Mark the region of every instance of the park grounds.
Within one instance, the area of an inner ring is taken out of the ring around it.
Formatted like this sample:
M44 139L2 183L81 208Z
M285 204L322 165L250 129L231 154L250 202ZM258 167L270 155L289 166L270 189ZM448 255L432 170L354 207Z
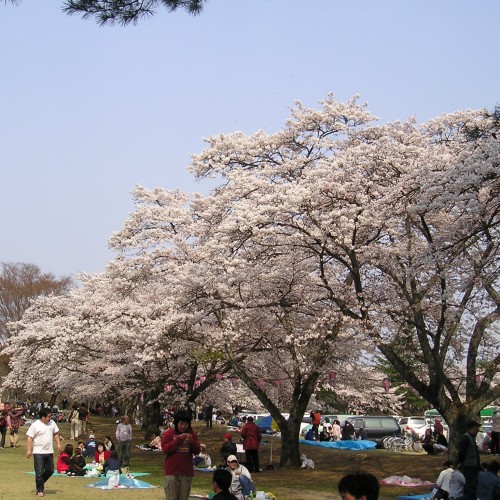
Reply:
M301 444L300 451L314 461L314 469L279 468L280 438L264 435L260 455L262 473L253 475L258 490L271 492L280 500L336 500L340 498L337 489L338 482L345 473L361 470L372 473L380 480L392 476L407 476L425 481L435 481L447 456L435 456L407 451L400 453L382 449L355 451L328 449ZM134 447L145 443L144 434L139 425L133 425L133 443L130 472L145 472L151 475L138 478L159 488L146 490L120 490L114 491L93 489L84 486L96 482L96 478L69 478L62 476L54 476L47 482L45 491L47 499L72 500L99 498L104 499L120 497L130 499L164 499L163 484L163 456L162 452L144 451ZM26 458L25 434L28 427L24 425L20 430L19 446L14 449L7 447L0 451L0 467L1 475L0 500L14 500L35 497L34 476L26 473L33 470L33 460ZM219 450L228 427L217 424L208 429L203 422L193 422L193 427L199 435L200 442L206 444L208 452L216 464L220 462ZM417 495L431 492L428 486L416 487L381 486L380 500L393 499L400 495ZM93 417L88 429L93 429L97 441L103 440L106 435L114 436L116 423L114 419ZM202 495L211 491L211 473L196 471L193 482L192 493ZM69 423L59 423L64 446L69 440ZM232 432L233 438L238 443L238 432Z

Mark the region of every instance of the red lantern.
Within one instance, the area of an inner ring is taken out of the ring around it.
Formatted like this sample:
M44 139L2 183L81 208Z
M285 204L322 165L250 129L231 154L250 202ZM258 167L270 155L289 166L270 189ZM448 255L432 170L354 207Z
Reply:
M276 388L280 388L282 384L282 381L278 379L277 379L272 382L273 384Z
M237 383L239 379L235 377L231 377L233 378L230 378L231 384L232 382L233 387L236 386Z
M258 387L262 390L266 389L265 388L265 384L266 385L265 381L261 379L258 379L256 383Z
M165 392L169 393L173 390L173 386L171 385L166 385L165 388Z
M215 376L215 377L217 381L221 381L223 377L222 374L218 373Z

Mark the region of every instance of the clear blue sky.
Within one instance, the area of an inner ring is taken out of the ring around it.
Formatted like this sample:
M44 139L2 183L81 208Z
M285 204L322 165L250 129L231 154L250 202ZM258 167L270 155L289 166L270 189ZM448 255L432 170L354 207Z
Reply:
M186 169L191 155L204 149L203 136L239 130L249 133L261 128L271 133L281 128L295 99L312 107L330 91L343 101L358 92L374 114L384 122L416 116L419 121L448 112L469 108L493 108L500 100L499 30L500 4L499 0L364 0L209 0L202 15L194 18L181 11L170 15L164 8L155 16L128 27L100 27L94 22L61 13L62 0L25 0L17 7L0 3L0 235L0 262L29 262L57 275L101 271L113 255L107 248L107 238L120 228L133 208L130 192L134 185L207 192L208 187L195 181Z

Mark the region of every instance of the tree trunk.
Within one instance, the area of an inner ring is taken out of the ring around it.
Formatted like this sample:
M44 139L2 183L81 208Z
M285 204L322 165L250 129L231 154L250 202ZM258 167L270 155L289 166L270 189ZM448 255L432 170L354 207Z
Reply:
M162 423L161 406L157 399L161 391L156 388L151 391L144 393L144 404L143 419L141 429L145 431L145 439L149 439L152 433L159 433L159 428Z
M303 412L300 416L291 414L288 421L284 421L280 427L281 433L280 467L285 467L289 466L294 467L300 467L301 463L300 455L299 440L300 423L301 423Z

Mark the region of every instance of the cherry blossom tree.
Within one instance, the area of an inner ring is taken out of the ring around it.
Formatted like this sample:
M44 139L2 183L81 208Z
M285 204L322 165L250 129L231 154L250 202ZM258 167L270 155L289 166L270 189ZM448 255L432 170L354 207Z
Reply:
M249 136L239 132L207 138L208 148L194 157L190 168L197 177L216 177L221 183L209 196L138 187L134 191L136 207L121 231L111 236L110 245L120 254L102 274L88 278L65 304L53 304L61 313L33 309L23 320L22 332L9 348L19 347L21 342L43 342L42 331L76 360L80 347L87 355L74 374L66 370L57 383L78 383L79 391L91 392L94 382L108 380L123 397L132 398L144 393L147 400L159 401L174 394L188 404L205 394L221 392L232 377L245 385L278 422L282 434L281 465L299 465L298 431L304 411L329 371L348 374L349 385L331 387L347 400L350 393L371 387L359 379L376 379L372 364L359 369L360 362L376 346L412 388L442 412L452 428L453 439L458 439L467 419L499 395L498 376L498 159L497 122L482 111L459 112L419 125L413 120L374 126L374 118L356 97L342 104L329 95L316 111L297 103L283 130L272 135L260 131ZM380 380L372 392L379 408L394 408L398 397L381 389ZM368 398L352 398L352 405L370 408ZM8 383L20 382L21 359ZM54 323L61 321L60 336L54 337Z

